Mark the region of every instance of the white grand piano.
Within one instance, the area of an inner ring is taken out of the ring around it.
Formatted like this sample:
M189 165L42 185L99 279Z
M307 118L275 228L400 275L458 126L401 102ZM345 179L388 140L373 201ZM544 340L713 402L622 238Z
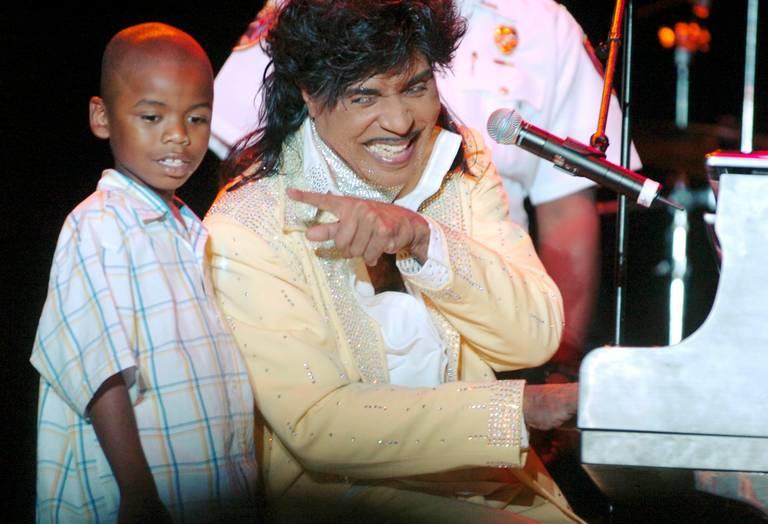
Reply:
M749 154L717 152L707 156L709 178L719 186L715 227L721 250L721 273L717 293L710 315L698 330L677 345L665 347L603 347L590 352L581 365L578 425L581 432L581 461L602 492L618 500L669 495L680 491L680 486L745 502L768 515L768 150Z

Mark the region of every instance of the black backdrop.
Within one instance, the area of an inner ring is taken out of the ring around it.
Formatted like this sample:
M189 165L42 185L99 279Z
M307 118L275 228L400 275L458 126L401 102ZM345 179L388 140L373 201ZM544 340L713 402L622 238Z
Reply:
M2 99L3 186L0 237L4 249L2 279L3 316L2 345L2 389L4 437L2 472L12 491L6 491L2 522L27 522L33 520L36 376L28 361L37 320L45 297L48 273L58 231L66 214L94 188L101 170L110 165L107 146L90 135L87 123L87 100L97 92L101 50L113 33L129 25L154 19L178 26L195 36L210 54L214 67L218 69L261 2L222 2L210 9L172 4L138 7L87 8L74 5L52 9L2 8L0 95ZM692 65L691 121L710 124L740 116L746 1L714 2L709 24L713 37L711 52L696 56ZM628 309L628 341L640 344L664 344L664 328L649 331L640 326L664 321L663 279L654 272L666 249L666 215L650 214L634 219L630 257L632 267ZM636 24L634 122L669 122L674 116L674 72L671 52L660 49L654 36L660 24L673 22L690 11L686 4L656 12L644 10L652 4L646 0L638 3L638 12L649 13ZM567 4L595 43L607 36L613 4L605 0L568 0ZM210 153L198 173L179 193L202 215L216 192L216 161ZM604 217L606 259L601 304L594 338L598 344L606 341L610 331L606 323L610 315L610 251L612 247L612 216ZM693 291L696 311L688 325L689 332L706 315L717 278L705 261ZM766 131L766 68L759 72L757 120L758 131ZM709 261L708 246L701 242L693 255ZM764 13L759 39L768 43L765 22L768 14ZM670 168L664 163L657 176L664 177ZM643 158L651 165L652 149Z

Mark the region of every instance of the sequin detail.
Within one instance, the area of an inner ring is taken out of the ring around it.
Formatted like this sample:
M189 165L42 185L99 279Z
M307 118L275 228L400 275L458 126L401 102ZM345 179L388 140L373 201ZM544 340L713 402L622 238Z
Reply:
M252 231L268 244L271 249L285 262L298 279L306 282L306 275L299 257L289 249L288 244L283 242L280 221L276 219L274 210L280 208L281 199L279 193L283 191L281 176L271 176L242 186L232 191L222 191L208 212L206 218L218 216L226 216Z
M454 272L457 277L461 278L465 281L472 287L482 292L486 291L485 287L475 279L469 253L470 251L466 245L465 236L458 231L451 229L445 229L445 235L449 248L448 250Z
M442 343L445 348L447 361L445 371L444 382L453 382L458 380L458 361L461 343L461 338L458 332L448 320L435 306L431 299L426 295L422 297Z
M308 363L304 362L304 367L306 375L312 384L316 384L316 380L314 374L311 369Z
M521 467L518 464L510 462L494 461L490 461L485 464L488 467L502 469L517 468Z
M424 302L446 350L447 363L445 371L444 382L452 382L458 380L458 368L461 343L461 337L453 326L434 304L433 299L451 302L459 302L462 298L449 287L442 290L424 292ZM448 174L439 192L421 205L420 211L448 228L464 230L464 223L459 188L459 181L461 177L454 174ZM450 259L455 271L455 261Z
M491 398L488 405L489 416L488 423L488 439L489 445L497 447L508 447L519 448L521 439L521 420L523 392L525 381L519 380L500 380L490 384L492 391Z
M448 253L451 266L455 276L461 278L480 291L484 291L484 287L473 277L472 265L465 242L465 236L469 233L463 214L462 199L460 181L462 177L455 173L446 179L440 192L425 202L422 206L423 212L443 225L443 230L448 246ZM436 299L452 302L459 302L463 299L453 289L447 288L443 290L427 292Z
M351 268L352 261L337 256L334 248L325 253L318 252L318 259L326 275L333 306L342 326L345 338L350 348L358 370L364 382L371 383L388 383L388 375L385 352L379 350L383 345L379 328L374 319L365 313L355 295L349 275L355 273Z

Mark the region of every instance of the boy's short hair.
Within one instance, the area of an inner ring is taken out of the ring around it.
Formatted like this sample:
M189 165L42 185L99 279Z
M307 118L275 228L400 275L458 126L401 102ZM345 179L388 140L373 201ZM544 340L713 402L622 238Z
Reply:
M179 60L186 60L195 59L207 64L211 71L211 75L213 79L213 70L208 57L200 44L189 34L175 27L160 22L150 22L131 26L120 31L113 36L106 46L102 59L100 86L101 96L107 104L113 99L116 87L114 81L117 74L140 60L146 64L147 57L158 56L171 56Z

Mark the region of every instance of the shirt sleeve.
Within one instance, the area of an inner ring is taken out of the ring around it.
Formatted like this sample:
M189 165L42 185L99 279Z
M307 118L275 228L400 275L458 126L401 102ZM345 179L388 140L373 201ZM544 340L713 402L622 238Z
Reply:
M428 252L428 258L422 266L415 258L406 253L397 255L397 266L401 273L418 282L423 286L438 288L447 284L449 275L445 238L442 230L436 222L425 216L429 227L430 233Z
M59 238L52 266L47 297L40 319L30 362L64 401L79 415L86 416L87 406L103 382L115 374L137 366L136 359L114 300L112 284L106 270L108 266L115 267L121 264L126 268L126 254L115 217L101 209L71 214L66 221ZM123 273L126 280L129 276L127 270Z

